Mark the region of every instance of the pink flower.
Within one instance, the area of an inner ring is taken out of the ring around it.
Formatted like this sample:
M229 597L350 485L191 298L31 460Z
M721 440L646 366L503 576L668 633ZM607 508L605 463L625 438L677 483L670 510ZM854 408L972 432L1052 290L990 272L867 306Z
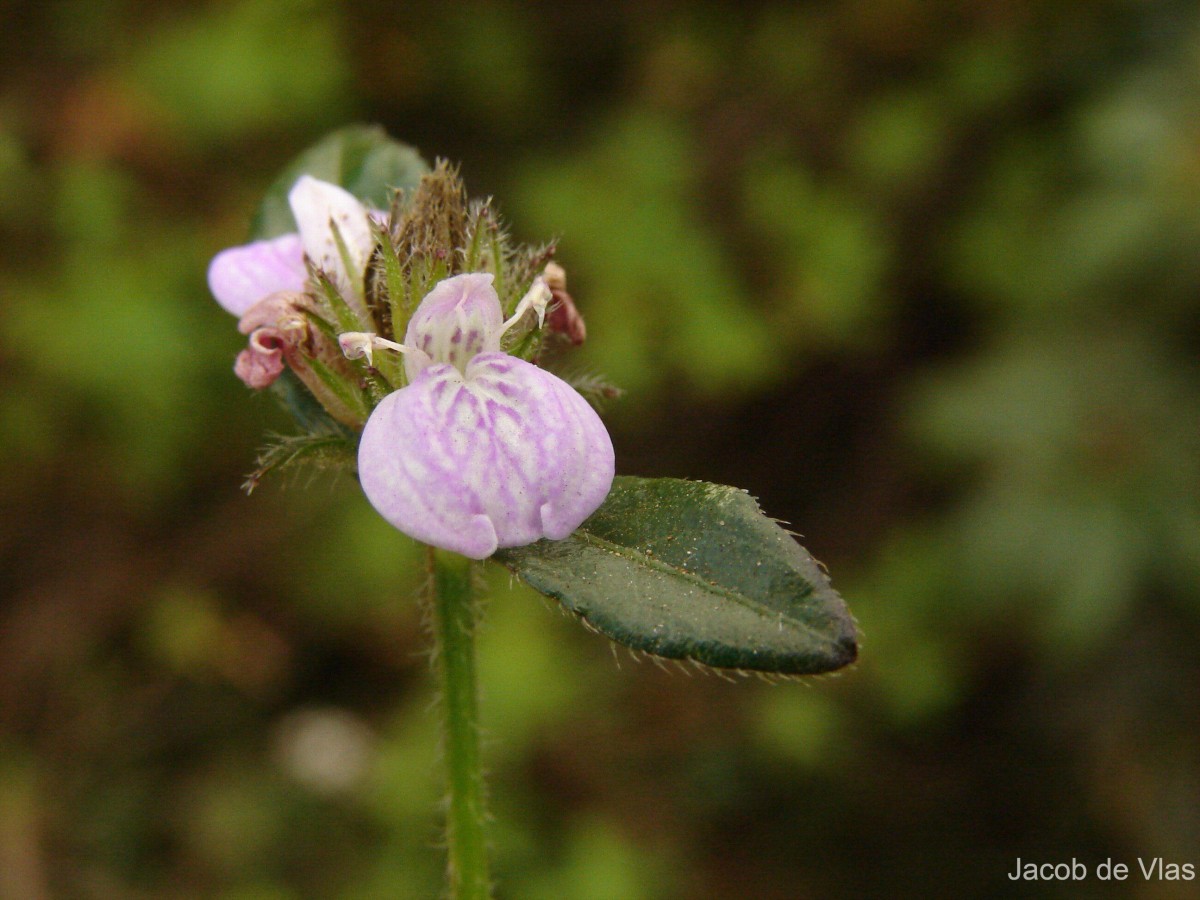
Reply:
M565 539L605 500L615 474L612 441L597 414L574 389L549 372L500 351L500 336L531 308L542 316L551 291L539 280L508 323L504 321L491 274L464 274L441 281L424 299L410 321L403 346L362 334L342 335L342 345L349 355L369 354L378 347L404 351L409 385L385 397L367 421L359 447L359 476L368 499L386 520L415 539L474 558L485 558L500 548L524 545L542 538Z
M291 353L307 336L307 323L294 298L305 289L308 279L307 261L327 275L366 324L365 306L361 296L363 274L374 245L370 225L371 211L344 189L306 175L299 179L289 193L289 201L299 232L226 249L214 257L207 272L210 289L221 306L241 319L239 329L249 336L248 347L239 356L234 370L248 386L259 390L270 385L283 370L285 361L294 361ZM343 241L345 257L338 245L334 226ZM289 302L271 299L285 295Z

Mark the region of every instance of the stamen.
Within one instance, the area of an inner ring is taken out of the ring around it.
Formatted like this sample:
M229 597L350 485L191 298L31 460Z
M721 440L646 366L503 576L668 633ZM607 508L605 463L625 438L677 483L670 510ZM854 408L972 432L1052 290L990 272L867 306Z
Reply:
M552 293L542 276L538 276L534 280L529 290L520 301L513 314L501 327L497 335L497 339L520 321L527 311L532 309L537 315L539 329L543 326L547 307L552 298Z
M402 353L421 352L392 341L379 337L376 333L364 332L344 332L338 336L339 346L347 359L359 359L365 357L369 365L373 365L373 350L378 349L386 349Z

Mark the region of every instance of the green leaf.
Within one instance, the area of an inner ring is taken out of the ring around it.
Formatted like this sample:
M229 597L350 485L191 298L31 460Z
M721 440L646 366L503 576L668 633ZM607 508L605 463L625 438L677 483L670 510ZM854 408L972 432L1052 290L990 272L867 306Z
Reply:
M264 239L296 231L296 225L287 201L287 195L297 179L304 174L341 186L370 206L385 210L389 208L392 189L413 190L430 168L414 148L389 138L380 127L357 125L336 131L305 151L288 165L270 187L255 219L253 233L255 239Z
M605 503L569 538L500 551L495 557L538 591L558 599L567 609L616 642L664 658L692 660L708 666L784 674L811 674L835 670L856 660L857 630L846 606L816 562L781 526L761 513L755 500L740 489L700 482L618 477Z

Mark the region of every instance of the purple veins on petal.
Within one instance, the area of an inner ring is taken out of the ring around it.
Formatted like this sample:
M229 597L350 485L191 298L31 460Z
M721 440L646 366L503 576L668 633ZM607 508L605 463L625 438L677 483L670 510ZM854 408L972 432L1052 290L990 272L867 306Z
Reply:
M217 254L210 263L208 277L210 290L221 306L233 315L242 316L256 303L269 294L280 291L303 291L307 277L302 243L299 234L287 234L280 237L229 248Z
M427 366L410 385L384 398L367 422L359 448L359 476L368 499L388 522L416 539L475 558L487 557L499 548L523 545L544 538L565 539L599 506L610 489L614 471L613 447L601 420L579 394L555 376L528 363L497 353L484 353L467 362L464 372L444 363Z
M493 275L486 273L470 273L444 279L424 298L410 320L404 341L406 345L421 347L435 361L452 363L462 372L474 355L498 350L502 325L502 313L498 297L492 285ZM404 363L409 380L415 380L423 367L420 361L407 356Z

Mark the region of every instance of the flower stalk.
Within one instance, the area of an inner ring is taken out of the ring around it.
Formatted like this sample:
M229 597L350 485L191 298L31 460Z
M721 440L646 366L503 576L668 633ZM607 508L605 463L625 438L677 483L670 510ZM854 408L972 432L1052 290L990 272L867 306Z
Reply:
M485 826L487 818L486 800L481 761L475 653L475 634L478 617L478 603L473 584L476 563L457 554L428 547L427 560L433 588L432 614L437 674L441 690L444 752L447 772L448 796L446 835L448 854L448 879L450 900L487 900L491 894Z

